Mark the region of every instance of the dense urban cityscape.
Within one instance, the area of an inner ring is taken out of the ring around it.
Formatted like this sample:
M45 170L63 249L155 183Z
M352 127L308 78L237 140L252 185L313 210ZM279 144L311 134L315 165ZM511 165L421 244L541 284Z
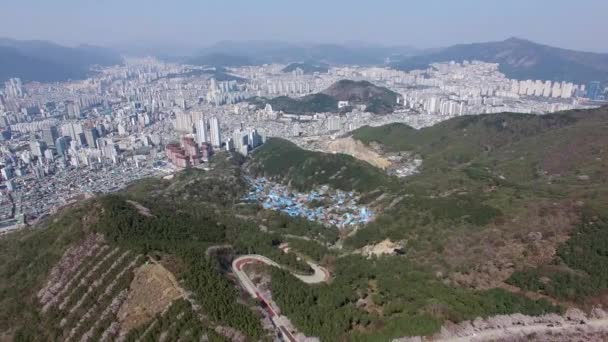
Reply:
M216 150L231 150L245 155L263 143L265 137L283 137L305 146L318 139L338 136L366 125L377 126L392 122L403 122L415 128L425 127L460 115L505 112L541 114L570 109L594 107L592 100L599 87L594 83L589 85L539 80L518 81L509 79L499 72L497 64L474 61L437 63L425 70L406 72L383 67L332 67L325 73L306 74L300 68L284 73L285 65L278 64L232 68L222 75L223 81L216 80L216 70L162 62L153 58L127 59L124 65L100 69L94 77L85 80L51 84L33 83L24 84L17 77L7 81L0 96L0 125L2 129L3 183L2 208L3 229L8 230L30 223L83 196L114 191L142 177L170 174L177 169L202 165ZM357 106L347 113L316 113L294 114L275 111L269 103L263 109L246 101L253 96L271 98L281 96L300 97L319 92L342 79L370 82L398 93L398 108L392 113L377 115L365 111L365 106Z

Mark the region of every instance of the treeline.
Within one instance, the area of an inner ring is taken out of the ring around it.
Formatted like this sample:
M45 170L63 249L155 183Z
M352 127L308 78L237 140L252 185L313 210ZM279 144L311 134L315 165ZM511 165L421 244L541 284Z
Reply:
M575 301L584 301L587 297L598 294L608 288L608 274L607 270L608 264L608 221L600 217L595 213L587 210L582 216L580 225L568 241L558 248L556 257L550 265L543 265L536 268L529 268L514 273L507 282L524 289L540 292L556 298L560 298Z
M335 226L327 227L319 223L300 217L292 217L282 212L270 210L260 210L257 216L267 228L270 231L283 235L291 235L309 238L332 244L337 241L339 237L339 231Z
M329 250L326 246L320 244L320 243L313 240L307 240L299 238L290 238L286 240L289 244L289 247L295 251L313 259L314 261L319 262L330 256L337 256L337 253Z
M329 185L333 188L348 191L352 190L362 192L371 191L381 187L391 186L398 183L397 180L387 175L381 170L365 162L344 154L333 154L303 150L291 142L278 138L271 138L253 154L252 168L255 173L283 181L299 191L307 191L321 185Z
M412 237L427 238L430 245L435 245L434 249L441 249L441 234L449 233L449 229L459 226L476 228L484 226L498 219L503 215L500 210L483 202L487 198L482 194L475 194L455 195L443 197L430 197L423 195L416 195L403 198L391 211L386 211L380 215L372 222L346 240L346 244L354 248L360 248L366 245L379 242L387 238L394 240L411 239Z
M380 337L388 340L398 337L412 335L428 335L437 331L444 320L457 322L478 317L519 312L525 314L536 315L561 310L544 300L536 301L497 289L486 291L474 291L447 286L425 270L417 268L402 257L387 257L369 260L359 256L339 257L335 263L335 270L330 284L312 286L305 284L286 272L277 269L273 269L271 286L274 299L282 310L298 328L308 335L320 337L324 340L339 340L368 339L372 337L355 331L372 331L375 337Z
M238 295L235 285L229 282L218 270L217 264L205 255L206 248L214 245L229 244L233 247L235 254L260 254L268 257L292 271L307 275L313 271L308 264L293 253L284 253L277 247L287 240L279 233L263 233L256 221L244 220L233 215L231 211L209 206L207 202L185 201L170 201L160 197L153 202L139 199L139 203L149 209L150 215L141 214L133 204L128 202L128 195L110 195L101 199L102 211L96 226L110 240L142 253L161 252L177 256L185 265L185 270L181 276L188 289L192 290L208 315L215 320L239 329L248 335L256 337L261 333L258 317L247 307L236 302ZM335 231L328 235L322 234L321 228L305 220L285 221L286 217L270 214L265 221L269 226L271 231L298 232L312 226L318 233L314 235L334 237Z
M244 161L243 156L235 153L220 152L211 158L212 169L208 171L197 169L187 169L177 173L171 181L155 178L143 179L129 186L124 192L137 201L153 201L157 200L168 202L196 202L200 203L204 202L211 206L229 207L240 201L249 188L242 176L241 165Z

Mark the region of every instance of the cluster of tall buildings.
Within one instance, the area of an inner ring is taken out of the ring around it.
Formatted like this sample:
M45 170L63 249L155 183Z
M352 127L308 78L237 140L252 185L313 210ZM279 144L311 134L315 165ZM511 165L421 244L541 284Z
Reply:
M197 165L207 160L212 154L214 150L218 150L224 148L228 151L233 151L246 156L252 150L263 144L264 140L256 129L244 129L242 126L234 131L229 138L223 141L219 118L216 115L207 120L203 113L197 112L180 112L176 114L175 127L178 133L182 135L180 143L171 143L166 146L165 150L168 160L177 167L184 168Z
M209 83L209 88L205 98L208 103L218 106L226 104L233 104L246 99L252 96L240 86L235 80L220 82L216 82L216 79L211 79Z
M306 80L276 80L277 81L252 82L249 86L252 90L259 91L263 94L266 94L271 96L286 95L303 95L310 94L315 87L314 83L310 81Z
M512 93L524 96L530 96L547 97L567 99L577 95L585 95L585 85L576 85L570 82L556 82L536 80L537 81L527 80L525 81L511 80L511 91Z
M182 168L186 168L200 164L204 161L208 161L209 157L211 156L213 151L211 145L207 143L198 144L193 136L182 136L180 143L170 143L165 146L165 152L168 160L177 167Z
M234 151L242 155L247 156L249 152L263 144L264 138L256 131L258 130L252 128L248 129L239 128L234 131L231 138L227 140L226 145L226 149L230 151Z
M99 157L105 157L115 162L119 154L119 149L117 144L110 138L105 138L106 130L103 125L83 127L82 123L70 122L62 125L60 130L54 125L50 125L43 128L40 134L40 140L32 134L29 145L32 156L52 161L56 158L64 159L71 155L70 161L79 164L78 159L81 148L85 148L98 151Z
M4 93L7 98L20 98L24 96L23 84L22 83L21 79L17 78L12 78L5 82L5 88Z
M217 148L221 147L222 142L220 126L220 122L218 118L214 116L207 120L205 115L200 112L176 112L175 127L176 131L183 134L196 134L196 140L198 144L206 143L210 143L213 147Z

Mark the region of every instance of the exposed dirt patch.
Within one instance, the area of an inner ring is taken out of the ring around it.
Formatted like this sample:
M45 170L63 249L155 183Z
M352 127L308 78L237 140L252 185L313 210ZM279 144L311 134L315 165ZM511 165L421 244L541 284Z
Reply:
M124 333L132 329L143 325L153 319L155 315L164 311L175 300L184 296L184 291L180 288L174 275L159 263L152 262L143 265L135 271L135 275L130 287L128 297L121 307L117 315Z
M383 169L390 167L392 163L388 160L372 149L360 142L355 140L351 137L347 137L345 138L341 138L334 140L328 140L321 143L326 151L346 154L367 162L376 167Z
M520 341L605 341L608 336L608 320L606 312L599 308L595 308L587 314L577 309L569 309L564 315L550 314L532 317L520 314L502 315L462 322L458 324L447 323L442 327L441 332L425 340L446 342L493 341L509 342ZM409 337L395 340L400 342L411 341L421 341L422 337Z
M382 316L383 314L383 310L382 306L375 303L373 299L378 292L378 284L376 280L368 280L368 286L367 291L362 293L358 293L360 299L356 302L356 306L360 309L364 310L369 313L371 313Z
M402 252L403 248L403 243L393 243L390 239L386 239L376 244L364 246L364 247L356 251L356 252L361 254L369 258L373 256L390 255L394 255Z
M135 201L129 200L125 201L127 202L135 207L141 215L148 217L153 217L152 213L151 213L150 209L145 207L139 203Z

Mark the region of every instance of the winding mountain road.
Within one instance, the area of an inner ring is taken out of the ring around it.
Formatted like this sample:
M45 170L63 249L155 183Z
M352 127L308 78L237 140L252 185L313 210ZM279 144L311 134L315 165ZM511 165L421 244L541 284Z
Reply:
M283 321L283 317L274 310L269 300L262 296L255 285L249 277L243 270L243 266L250 264L260 263L279 268L284 269L283 267L267 257L260 255L244 255L235 259L232 263L232 269L239 281L242 287L253 297L261 301L267 310L273 323L287 340L291 342L296 342L298 340ZM291 272L292 274L303 282L309 284L315 284L324 282L329 279L329 272L324 268L311 262L307 262L314 272L312 275L303 275Z

